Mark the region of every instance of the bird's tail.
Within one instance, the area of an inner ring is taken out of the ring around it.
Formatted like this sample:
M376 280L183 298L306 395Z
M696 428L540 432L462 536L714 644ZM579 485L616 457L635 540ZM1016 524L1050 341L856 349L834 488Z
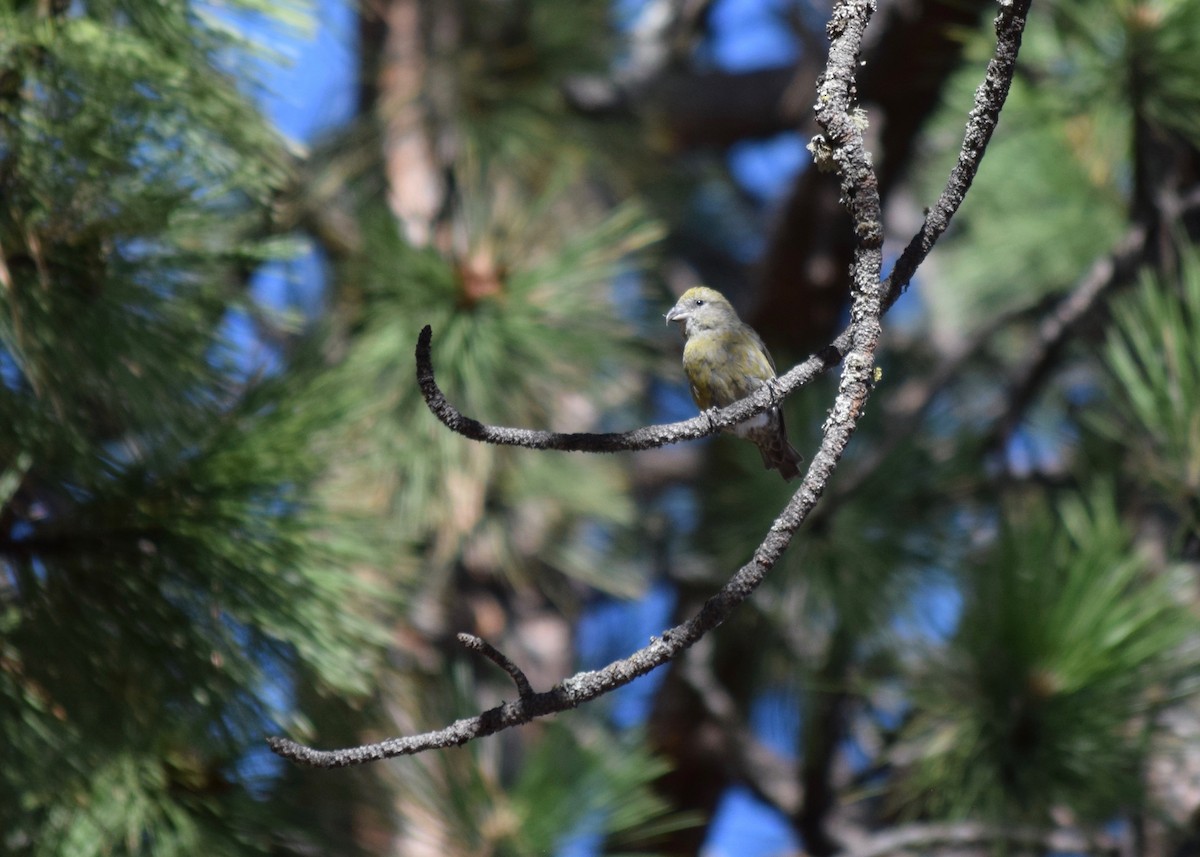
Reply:
M759 448L765 469L778 471L785 480L789 481L800 476L800 466L805 459L784 437L778 443L760 444Z

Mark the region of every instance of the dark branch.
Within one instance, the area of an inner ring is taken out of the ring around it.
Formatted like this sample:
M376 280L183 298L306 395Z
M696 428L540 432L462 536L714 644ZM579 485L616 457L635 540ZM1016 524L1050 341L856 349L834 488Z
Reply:
M1148 233L1144 226L1135 226L1122 238L1113 254L1096 261L1082 280L1040 323L1035 340L1031 345L1032 352L1016 373L1005 398L1005 408L996 422L986 445L990 449L1000 449L1009 440L1038 391L1053 372L1056 363L1071 335L1101 302L1103 297L1132 277L1144 255Z
M1009 440L1045 382L1050 378L1067 343L1111 293L1132 281L1150 252L1152 228L1142 222L1134 226L1122 237L1110 255L1096 260L1087 273L1040 324L1030 354L1010 383L1003 411L996 421L986 444L989 449L1000 449ZM1200 209L1200 187L1164 208L1163 217L1173 222Z
M679 676L696 695L706 714L719 726L726 741L720 749L722 758L734 776L742 780L760 798L786 816L799 812L802 802L803 794L795 761L787 758L760 741L741 715L736 702L714 673L711 666L711 651L700 651L713 638L709 638L687 653L679 666Z
M143 552L146 544L169 535L169 531L162 527L118 527L110 530L90 532L54 532L22 538L14 538L10 535L0 538L0 554L16 558L56 555L111 553L128 550Z
M467 633L458 633L457 640L468 650L479 653L503 669L514 681L520 698L525 699L534 695L532 687L526 676L520 668L505 655L489 643L481 638Z

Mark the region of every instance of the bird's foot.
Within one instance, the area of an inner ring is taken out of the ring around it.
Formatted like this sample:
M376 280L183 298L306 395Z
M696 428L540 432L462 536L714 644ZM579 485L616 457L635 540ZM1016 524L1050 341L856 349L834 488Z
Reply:
M778 383L778 378L770 378L765 381L765 385L770 393L770 398L773 406L780 403L784 397L784 395Z

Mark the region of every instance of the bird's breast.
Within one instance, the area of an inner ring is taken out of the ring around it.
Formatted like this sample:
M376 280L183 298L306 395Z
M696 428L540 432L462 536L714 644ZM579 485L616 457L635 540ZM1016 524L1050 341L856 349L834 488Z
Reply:
M733 426L731 430L736 436L744 438L754 434L759 430L765 428L771 424L772 416L772 411L765 411Z
M683 364L697 405L703 409L726 406L754 392L766 380L774 375L769 362L754 339L735 331L705 331L689 337L684 349Z

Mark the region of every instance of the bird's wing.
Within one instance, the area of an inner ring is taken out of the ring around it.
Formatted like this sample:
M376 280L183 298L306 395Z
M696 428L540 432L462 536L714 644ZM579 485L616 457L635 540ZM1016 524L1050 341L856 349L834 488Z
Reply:
M775 374L771 360L757 335L746 324L729 330L707 332L689 338L684 350L684 367L692 388L693 398L702 410L713 406L724 407L752 393Z
M739 349L738 362L746 368L746 374L760 383L774 377L776 373L774 362L760 335L750 326L742 323L740 334L737 339Z

